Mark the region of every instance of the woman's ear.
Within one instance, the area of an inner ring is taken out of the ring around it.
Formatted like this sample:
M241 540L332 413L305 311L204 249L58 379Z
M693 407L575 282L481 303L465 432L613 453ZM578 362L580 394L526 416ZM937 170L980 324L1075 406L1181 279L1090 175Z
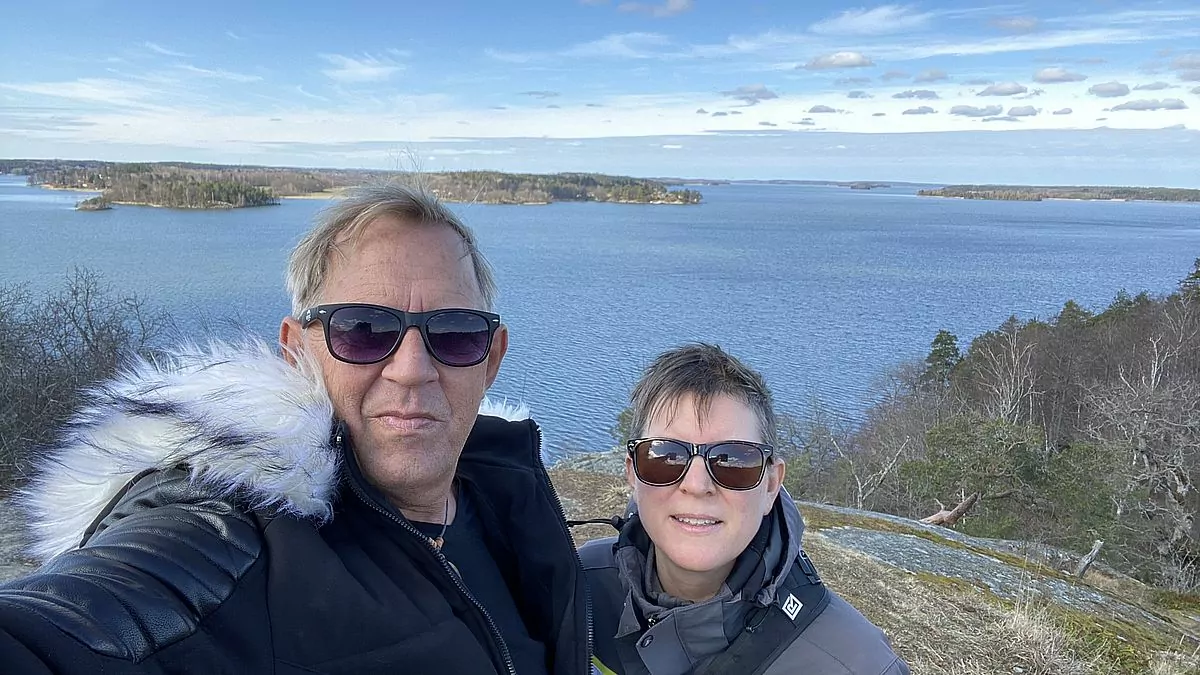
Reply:
M784 478L786 473L786 467L785 462L781 459L777 459L767 466L765 480L767 484L768 495L767 504L765 508L764 516L768 514L773 507L776 499L782 487Z

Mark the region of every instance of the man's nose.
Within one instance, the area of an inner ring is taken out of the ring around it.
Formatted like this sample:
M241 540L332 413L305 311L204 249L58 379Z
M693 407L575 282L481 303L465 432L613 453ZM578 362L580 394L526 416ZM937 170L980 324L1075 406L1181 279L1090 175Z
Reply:
M417 327L410 327L403 334L396 350L386 361L382 374L384 378L406 385L422 384L438 379L438 373L435 361L426 348L422 337Z

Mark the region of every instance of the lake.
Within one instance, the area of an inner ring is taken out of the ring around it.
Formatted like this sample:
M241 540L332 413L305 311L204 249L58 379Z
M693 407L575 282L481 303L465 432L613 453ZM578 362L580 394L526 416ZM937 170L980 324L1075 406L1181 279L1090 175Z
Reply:
M1106 306L1119 289L1169 293L1200 256L1200 204L1048 201L1033 203L953 200L917 197L912 189L852 190L825 186L726 185L703 187L704 204L683 206L562 203L542 206L453 205L477 234L501 284L500 310L512 333L511 349L492 393L526 402L544 428L550 456L612 446L608 432L641 368L663 349L694 339L719 343L765 373L782 411L801 414L816 400L846 421L857 419L873 399L877 378L904 360L923 358L939 328L955 332L963 343L1010 317L1053 317L1068 298L1094 310ZM74 212L71 206L87 194L26 187L21 177L0 176L0 283L26 282L35 293L60 286L75 265L102 273L117 291L139 294L190 328L225 331L234 325L272 339L289 303L282 286L286 257L324 201L285 199L280 206L226 211L190 211L124 206L101 212Z

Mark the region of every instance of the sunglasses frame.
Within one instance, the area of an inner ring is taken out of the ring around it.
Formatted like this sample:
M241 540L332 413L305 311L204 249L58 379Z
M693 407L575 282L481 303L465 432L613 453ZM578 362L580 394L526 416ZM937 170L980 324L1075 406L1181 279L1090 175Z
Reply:
M750 491L761 485L774 452L774 448L768 444L732 439L709 443L698 444L667 437L647 437L628 440L626 447L637 479L644 484L653 487L667 487L681 483L688 471L693 458L701 455L706 471L714 483L723 489L734 491ZM714 475L712 465L709 461L709 454L713 448L728 444L737 444L753 447L762 454L762 462L757 480L750 487L731 487L724 484ZM653 441L664 441L678 444L688 449L688 458L678 478L668 483L658 483L646 481L639 470L636 448L639 444Z
M369 365L381 362L389 358L396 352L410 328L417 328L428 354L438 362L450 367L472 367L486 360L490 353L495 333L501 324L500 314L469 308L443 308L422 312L412 312L385 306L366 303L336 303L320 305L307 309L301 314L301 327L306 328L314 322L321 322L326 346L331 356L340 361L354 365ZM366 362L348 360L337 354L333 348L329 323L334 313L345 308L363 308L381 311L399 319L400 326L399 336L386 354L377 359ZM476 315L486 320L488 328L488 337L487 344L480 358L470 363L462 364L449 363L437 355L430 342L427 325L432 318L448 312L460 312Z

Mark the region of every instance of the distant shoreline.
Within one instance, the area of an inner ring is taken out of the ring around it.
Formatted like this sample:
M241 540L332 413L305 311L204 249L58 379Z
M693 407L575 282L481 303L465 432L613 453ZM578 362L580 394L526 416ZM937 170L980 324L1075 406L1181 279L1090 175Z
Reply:
M1200 203L1200 190L1175 188L1104 186L1025 186L1003 185L952 185L940 188L918 190L917 196L928 197L1001 201L1094 201L1125 202L1132 201L1186 203Z
M405 178L401 172L330 169L286 169L232 165L177 163L128 163L87 160L0 160L0 172L25 175L30 185L76 191L101 192L104 201L190 208L242 208L279 203L284 198L334 200L354 186ZM535 205L564 202L659 204L701 204L702 195L693 189L676 189L652 179L594 173L573 173L535 174L477 170L420 173L414 177L420 186L448 203Z

